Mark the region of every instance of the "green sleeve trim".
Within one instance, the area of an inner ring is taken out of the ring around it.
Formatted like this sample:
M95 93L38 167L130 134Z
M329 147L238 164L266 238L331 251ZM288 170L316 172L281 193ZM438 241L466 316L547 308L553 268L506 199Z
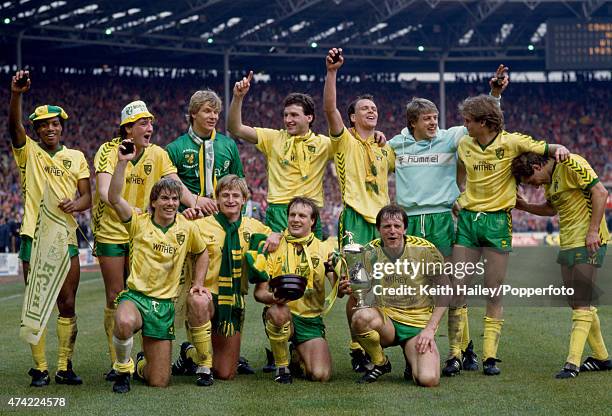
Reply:
M548 143L545 143L545 148L544 155L549 156L553 156L555 155L550 155L549 152L549 147Z
M583 189L588 190L589 190L599 182L599 178L595 178Z
M133 216L129 216L131 217L127 220L126 221L122 221L123 224L127 224L131 222L133 218Z
M329 133L330 133L330 138L333 139L337 139L341 137L344 133L345 130L344 127L343 128L339 134L337 135L332 134L331 130Z

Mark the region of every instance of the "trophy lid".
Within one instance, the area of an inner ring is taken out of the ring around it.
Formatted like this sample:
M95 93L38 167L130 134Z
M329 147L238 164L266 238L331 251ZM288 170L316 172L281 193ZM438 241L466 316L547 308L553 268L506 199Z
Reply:
M293 274L287 274L275 277L269 280L269 285L277 299L281 299L296 300L302 297L305 291L307 284L307 278Z
M353 244L348 244L343 247L343 252L352 253L360 253L364 251L364 247L360 244L352 243Z

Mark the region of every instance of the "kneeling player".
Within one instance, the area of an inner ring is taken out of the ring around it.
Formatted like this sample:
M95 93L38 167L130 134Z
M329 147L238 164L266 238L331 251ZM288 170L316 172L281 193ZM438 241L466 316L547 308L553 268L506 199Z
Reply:
M566 287L574 288L574 294L569 297L573 323L570 339L569 352L565 364L555 378L575 378L580 371L597 371L612 370L612 364L602 337L600 323L596 308L592 304L592 293L596 279L597 269L602 266L606 251L609 233L603 216L608 193L587 161L578 155L571 154L569 159L556 163L554 159L532 153L526 153L513 160L512 171L517 180L534 186L545 185L546 202L539 204L532 204L522 200L517 201L517 207L535 215L552 216L558 213L560 224L560 250L557 261L561 266L562 278ZM593 355L580 364L582 354L586 341L590 345Z
M135 152L125 155L120 150L117 164L109 188L109 200L121 220L125 225L130 237L130 273L127 283L128 289L118 296L113 340L117 358L113 367L118 374L113 387L114 392L125 393L130 390L129 377L134 371L134 363L130 356L133 343L133 334L142 328L144 354L138 353L137 374L151 386L164 387L169 384L171 364L171 341L174 337L174 299L178 296L180 275L186 255L192 253L197 255L193 283L187 300L189 326L201 327L210 320L211 294L203 285L208 263L208 254L205 243L199 233L196 225L177 213L181 191L181 182L168 178L163 178L153 186L150 195L150 213L139 214L121 197L127 163L134 158ZM119 149L126 150L122 144ZM196 350L200 347L196 342Z
M272 278L286 274L298 274L308 279L307 287L304 296L297 300L289 302L285 299L278 299L268 291L268 284L258 285L255 291L256 300L269 306L264 312L266 330L274 357L276 368L275 381L284 384L292 383L292 375L289 369L289 353L288 342L291 340L303 365L306 377L314 381L328 381L331 376L331 356L325 336L325 328L322 318L325 300L325 262L328 258L331 250L312 233L318 217L318 209L316 203L309 198L295 197L288 203L288 227L284 233L277 250L269 255L266 266L266 272ZM327 275L333 285L333 272Z
M382 238L374 240L369 244L374 251L374 262L380 264L403 262L419 263L423 266L414 274L386 274L374 283L380 287L373 288L376 300L377 307L358 309L352 315L351 328L361 346L370 355L372 362L364 375L358 380L359 384L375 382L382 375L391 371L391 364L388 358L384 355L383 348L398 345L402 346L408 366L403 377L407 379L412 378L419 386L432 387L439 385L440 373L440 357L434 338L439 323L447 308L448 296L439 296L436 303L444 306L435 306L432 296L421 294L421 287L428 287L450 288L448 277L442 274L443 257L433 244L422 238L404 235L408 220L405 211L397 205L389 205L382 208L376 219L376 226ZM348 280L342 280L339 291L346 294L351 293ZM409 295L395 295L396 288L408 290Z

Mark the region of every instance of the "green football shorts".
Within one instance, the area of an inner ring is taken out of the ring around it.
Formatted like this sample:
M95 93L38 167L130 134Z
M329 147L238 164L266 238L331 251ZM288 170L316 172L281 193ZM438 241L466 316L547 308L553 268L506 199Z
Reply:
M362 215L346 204L340 215L338 223L338 241L340 246L342 247L350 243L349 235L351 237L353 243L364 245L377 238L379 238L379 234L375 224L367 222Z
M33 243L33 239L30 237L25 235L21 235L21 241L19 253L18 258L23 261L29 263L31 258L31 252ZM70 244L68 246L68 253L70 258L74 257L79 255L79 251L77 246Z
M302 317L292 313L293 333L290 341L296 346L315 338L325 338L325 326L321 316L308 318L309 317Z
M457 227L457 232L455 244L473 248L489 247L504 252L508 252L512 251L512 219L510 211L485 212L475 212L463 209L459 213Z
M406 230L406 235L409 235L423 238L434 244L439 251L445 256L450 256L452 253L452 248L455 238L455 227L451 211L447 212L416 215L408 216L408 226Z
M123 243L119 244L115 243L104 243L94 240L94 255L97 256L120 257L129 257L129 243Z
M132 302L140 312L143 324L142 329L143 336L163 340L175 340L174 324L175 312L174 301L171 299L159 299L147 296L140 292L129 289L120 293L117 298L116 304L126 301Z
M403 344L419 334L423 328L420 328L404 324L389 318L395 329L395 337L392 345L403 345Z
M585 246L562 250L559 251L557 261L560 265L565 266L572 267L578 264L590 264L597 268L601 268L604 261L607 249L607 245L602 245L597 252L590 254Z

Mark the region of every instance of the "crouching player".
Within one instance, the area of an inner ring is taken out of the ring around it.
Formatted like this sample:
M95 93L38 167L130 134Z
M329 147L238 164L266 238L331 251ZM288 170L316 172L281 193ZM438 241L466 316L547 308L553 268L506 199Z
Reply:
M374 251L374 262L382 265L408 262L421 265L418 271L414 268L415 273L403 274L398 269L391 274L385 274L373 282L377 287L373 287L377 306L354 310L351 321L351 328L359 343L371 358L371 364L357 383L374 383L381 375L391 372L391 363L384 353L383 348L398 345L402 346L408 365L403 376L408 380L413 379L419 386L432 387L439 385L440 373L440 358L434 337L440 321L446 311L450 293L450 282L447 276L442 274L443 257L433 244L422 238L405 235L408 219L404 210L396 205L387 205L381 209L376 218L376 226L382 238L374 240L369 244ZM436 296L435 307L433 297L422 293L421 288L439 288L440 296ZM338 291L343 294L352 294L348 280L342 280ZM407 294L396 294L402 288Z
M519 199L516 207L536 215L547 216L559 215L560 227L560 250L557 261L561 266L562 277L565 287L574 289L574 294L569 297L573 323L570 338L569 352L565 364L555 378L576 378L579 372L612 370L612 364L603 340L597 309L592 304L592 295L598 269L602 266L606 251L609 234L604 218L604 212L608 193L587 161L580 156L573 154L566 160L558 162L550 158L532 153L526 153L513 160L512 171L518 181L535 186L545 185L546 202L539 204L533 204ZM591 347L593 355L589 357L580 365L585 342Z
M313 381L328 381L331 376L331 356L325 336L325 326L322 319L325 300L325 285L326 269L324 264L331 252L331 247L320 241L313 233L319 214L315 201L304 197L295 197L288 203L288 226L284 233L277 250L269 255L266 266L266 272L272 278L286 274L298 274L308 279L306 290L302 298L292 301L277 298L269 291L267 282L256 286L254 295L256 300L269 306L264 311L266 332L269 339L276 367L275 381L284 384L292 383L293 377L289 369L289 340L294 345L305 372L306 377ZM335 281L331 272L326 274L333 286Z
M144 354L138 353L136 374L151 386L164 387L168 385L171 371L171 342L174 338L174 298L178 297L180 273L187 253L197 254L194 279L187 300L189 325L193 328L202 327L210 321L211 294L203 285L208 263L208 254L205 243L199 233L196 225L177 213L181 191L181 182L168 178L163 178L154 185L150 194L150 213L139 214L121 197L125 176L126 166L135 156L135 152L124 154L125 146L121 145L117 164L109 186L109 201L128 231L130 239L130 272L126 291L121 292L117 298L118 307L116 312L113 341L117 357L113 367L118 374L112 390L117 393L127 393L130 389L129 376L136 370L130 355L133 343L133 334L142 328ZM194 342L198 351L202 347Z

